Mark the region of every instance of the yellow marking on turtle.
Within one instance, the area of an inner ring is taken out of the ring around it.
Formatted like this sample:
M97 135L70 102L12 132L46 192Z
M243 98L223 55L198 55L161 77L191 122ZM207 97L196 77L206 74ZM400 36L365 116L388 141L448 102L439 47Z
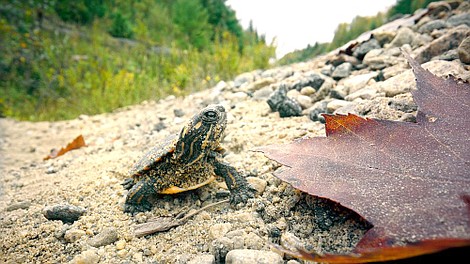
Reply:
M201 148L204 149L205 149L210 142L209 138L210 138L211 133L212 135L212 131L213 127L211 126L209 130L206 134L206 136L201 145Z
M235 178L229 170L227 170L227 173L231 180L232 184L232 188L236 188L236 180Z
M202 125L202 121L200 121L194 125L195 130L196 129L199 129Z
M187 188L183 188L174 186L172 186L159 192L161 194L174 194L183 192L196 189L208 184L215 180L216 178L215 176L211 176L211 177L203 182Z

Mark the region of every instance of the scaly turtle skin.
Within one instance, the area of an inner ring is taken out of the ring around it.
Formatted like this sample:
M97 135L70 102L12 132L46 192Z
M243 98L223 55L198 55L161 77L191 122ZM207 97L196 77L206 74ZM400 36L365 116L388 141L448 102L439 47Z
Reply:
M231 193L231 204L238 204L254 196L254 190L240 174L231 166L222 160L223 149L219 146L227 123L225 108L220 105L209 105L192 118L179 134L168 138L145 154L134 166L130 172L131 177L123 183L124 187L129 190L124 207L124 211L132 214L150 210L152 206L148 199L157 194L172 194L195 189L209 183L214 180L216 175L224 179Z

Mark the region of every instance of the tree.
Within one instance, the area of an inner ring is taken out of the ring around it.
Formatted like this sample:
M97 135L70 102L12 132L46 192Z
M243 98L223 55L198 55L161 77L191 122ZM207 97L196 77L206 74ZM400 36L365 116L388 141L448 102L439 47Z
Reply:
M208 46L210 42L211 29L212 29L208 21L209 16L207 12L198 0L177 0L172 7L172 15L173 21L178 29L179 34L183 35L179 43L183 48L189 48L188 43L192 46L200 50L202 50Z

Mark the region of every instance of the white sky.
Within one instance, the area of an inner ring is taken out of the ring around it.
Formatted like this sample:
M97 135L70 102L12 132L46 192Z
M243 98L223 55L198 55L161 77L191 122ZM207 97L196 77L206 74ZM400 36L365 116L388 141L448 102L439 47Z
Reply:
M355 16L371 16L385 10L396 2L396 0L323 0L318 1L312 0L227 0L226 4L235 10L237 17L244 28L247 29L250 21L252 19L254 28L256 28L259 34L265 34L268 45L275 36L277 49L277 58L280 58L287 53L299 49L303 49L309 44L313 44L316 42L330 42L333 38L335 29L339 23L345 22L350 23Z

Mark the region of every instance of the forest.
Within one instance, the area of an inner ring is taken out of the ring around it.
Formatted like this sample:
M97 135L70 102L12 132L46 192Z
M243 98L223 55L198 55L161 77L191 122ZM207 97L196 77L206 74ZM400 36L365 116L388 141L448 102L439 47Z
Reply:
M91 115L111 111L117 108L138 103L147 100L156 100L172 94L177 96L184 95L213 86L221 80L229 80L238 74L257 69L266 69L273 66L270 62L275 56L275 43L267 43L265 37L252 25L247 29L243 29L236 17L236 13L222 0L143 0L135 1L113 0L35 0L27 1L9 0L0 6L0 44L2 51L0 58L0 116L32 121L73 119L81 114ZM317 43L302 50L293 52L278 61L276 66L305 60L329 51L401 14L406 14L427 5L428 0L400 0L385 14L380 13L373 17L357 17L350 23L339 24L331 43Z
M94 114L111 111L116 108L141 102L145 100L155 100L171 94L182 95L212 86L221 80L227 80L242 72L258 68L266 68L275 51L275 47L266 43L264 37L251 28L244 30L236 19L235 12L225 5L225 0L147 0L135 1L113 0L89 0L63 1L34 0L30 1L9 1L0 7L0 28L2 52L0 59L0 115L22 120L58 120L74 118L81 114Z

